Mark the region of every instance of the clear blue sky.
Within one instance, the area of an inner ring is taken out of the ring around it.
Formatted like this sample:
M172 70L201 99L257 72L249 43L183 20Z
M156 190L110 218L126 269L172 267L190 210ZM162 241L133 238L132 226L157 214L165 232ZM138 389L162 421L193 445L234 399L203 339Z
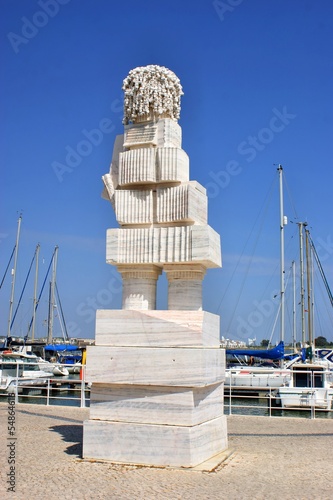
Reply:
M333 3L328 0L273 0L177 1L159 2L150 0L118 2L103 0L3 0L0 4L2 117L1 144L1 216L0 267L2 277L15 241L18 215L22 210L23 216L15 297L17 301L37 243L41 244L40 287L55 245L59 246L57 282L70 336L94 337L94 308L121 308L120 281L115 269L105 263L105 233L107 228L117 226L111 206L100 197L102 187L101 176L108 172L115 136L122 133L121 83L133 67L156 63L169 68L180 78L184 90L180 122L183 132L183 147L190 157L191 178L206 186L209 197L209 224L222 235L223 269L208 271L203 285L204 309L221 315L221 335L240 340L270 338L278 300L272 298L279 288L279 213L278 180L275 164L282 163L285 175L285 213L292 222L285 228L287 273L293 258L298 260L297 221L308 221L329 282L333 282L332 188L333 184L332 146L333 116ZM29 284L13 328L13 335L24 335L32 313L33 280L29 277ZM317 282L316 293L320 322L315 333L333 340L331 319L324 319L330 307ZM6 334L11 280L8 275L0 294L0 334ZM47 296L45 292L40 305L37 327L39 337L46 334ZM82 146L90 131L102 125L109 124L103 130L102 139ZM162 277L158 293L158 308L166 308L166 279ZM286 339L290 340L291 292L288 292ZM59 163L67 167L59 174ZM277 331L272 342L279 340Z

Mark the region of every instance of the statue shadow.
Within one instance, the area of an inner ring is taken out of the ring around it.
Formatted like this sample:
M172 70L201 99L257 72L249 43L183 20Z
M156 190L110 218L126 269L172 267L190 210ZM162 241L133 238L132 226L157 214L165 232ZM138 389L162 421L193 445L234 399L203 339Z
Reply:
M82 458L82 453L83 431L83 425L56 425L49 428L52 432L56 432L61 435L63 441L67 443L74 443L68 446L64 451L69 455L77 456L78 458Z

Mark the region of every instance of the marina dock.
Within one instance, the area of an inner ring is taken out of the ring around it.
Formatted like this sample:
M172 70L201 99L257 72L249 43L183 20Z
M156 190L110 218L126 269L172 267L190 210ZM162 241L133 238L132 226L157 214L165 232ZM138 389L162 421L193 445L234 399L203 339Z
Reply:
M0 498L19 499L33 498L37 500L80 499L146 499L227 499L318 499L323 500L332 498L331 481L333 474L333 421L329 419L274 418L232 415L228 417L228 431L230 456L212 472L118 465L104 462L82 460L82 424L89 414L88 409L59 406L46 407L42 405L20 404L15 405L16 431L16 464L15 493L7 492L6 477L9 468L6 444L7 436L8 404L1 402L0 409L1 446L0 451L1 475Z

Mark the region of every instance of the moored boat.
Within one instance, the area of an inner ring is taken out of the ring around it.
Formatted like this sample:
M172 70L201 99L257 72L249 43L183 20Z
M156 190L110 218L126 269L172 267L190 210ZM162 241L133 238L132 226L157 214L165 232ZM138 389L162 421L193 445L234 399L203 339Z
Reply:
M1 353L0 362L0 392L13 392L17 390L20 390L25 387L45 386L48 382L48 379L53 375L39 369L38 365L22 361L22 357L16 356L10 351L5 351Z
M313 407L329 411L332 407L333 393L333 386L329 380L330 371L326 370L324 366L317 364L296 363L291 368L292 375L290 381L284 386L278 388L278 397L281 399L281 408L309 408Z
M8 350L1 353L0 360L0 365L5 366L3 365L11 364L15 365L22 366L22 376L32 378L50 378L52 372L41 369L38 363L38 358L34 355L30 355L24 352Z
M46 360L32 351L28 350L27 346L23 345L15 349L15 348L5 351L4 357L10 357L19 360L23 363L24 368L24 372L31 371L33 372L35 378L39 376L44 376L45 371L49 377L51 373L56 376L68 376L69 372L66 367L62 365L58 362L51 362ZM3 352L0 355L2 357ZM28 375L25 372L24 375Z
M234 388L277 388L284 384L288 383L291 377L290 369L285 369L265 367L241 366L237 367L226 369L225 380L225 388L228 389L229 387Z
M76 345L64 344L49 344L44 347L45 358L47 361L56 360L56 362L67 369L69 373L80 373L82 357L82 351Z

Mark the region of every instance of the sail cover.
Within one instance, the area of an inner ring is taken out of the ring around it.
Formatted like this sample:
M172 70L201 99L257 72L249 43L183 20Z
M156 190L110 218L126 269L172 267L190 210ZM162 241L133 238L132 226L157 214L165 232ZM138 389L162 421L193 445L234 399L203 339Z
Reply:
M246 355L248 356L259 357L264 359L268 359L275 360L282 359L284 356L284 342L280 340L280 343L275 347L271 349L264 350L258 349L226 349L226 354Z

